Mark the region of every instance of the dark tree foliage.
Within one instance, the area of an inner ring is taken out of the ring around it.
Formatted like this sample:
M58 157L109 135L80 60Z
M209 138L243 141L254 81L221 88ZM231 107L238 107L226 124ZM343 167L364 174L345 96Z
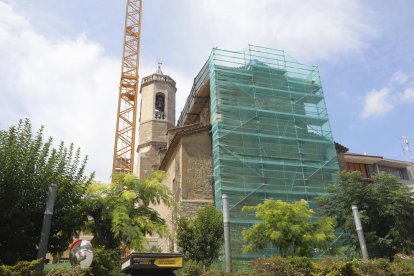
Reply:
M71 144L67 148L62 141L57 149L52 148L52 138L43 139L43 126L33 135L30 120L20 120L18 126L11 126L8 131L0 132L0 255L0 262L6 264L13 264L18 261L35 259L39 241L47 195L49 185L55 180L58 184L58 190L55 205L49 241L49 252L55 253L65 251L72 239L73 235L79 231L85 219L82 198L86 188L94 175L85 176L84 172L87 157L81 158L80 149Z
M207 267L211 265L214 260L218 259L220 251L224 241L224 230L222 212L211 205L208 206L198 209L195 219L191 220L182 217L178 220L177 239L177 243L185 257L201 263Z
M363 178L359 172L340 172L336 183L328 188L329 194L319 198L319 204L326 214L335 218L337 222L337 226L347 233L349 238L347 242L351 243L355 248L359 248L357 235L351 209L351 205L356 204L359 210L368 250L370 257L387 257L392 261L395 254L399 252L407 253L414 250L414 195L410 188L398 182L398 179L394 176L389 174L381 173L374 177L373 182L368 182Z

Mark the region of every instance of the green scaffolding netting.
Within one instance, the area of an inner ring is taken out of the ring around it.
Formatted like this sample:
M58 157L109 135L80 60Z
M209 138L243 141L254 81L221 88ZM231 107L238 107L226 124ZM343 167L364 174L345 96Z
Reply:
M319 74L317 66L301 64L290 57L283 51L249 45L247 50L236 52L214 48L209 60L212 134L213 169L216 207L222 209L221 196L226 193L229 197L232 247L233 258L247 258L255 256L265 256L275 253L275 249L270 247L256 254L242 254L242 229L251 226L255 221L254 215L241 212L242 207L248 205L256 205L266 199L271 198L292 201L304 198L314 207L313 201L314 197L325 193L326 184L334 182L338 167L337 159Z

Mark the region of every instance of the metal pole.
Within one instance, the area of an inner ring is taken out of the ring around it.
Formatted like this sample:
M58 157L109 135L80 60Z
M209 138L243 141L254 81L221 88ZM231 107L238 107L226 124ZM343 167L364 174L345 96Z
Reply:
M53 212L56 195L57 189L57 185L56 183L52 183L49 187L46 205L41 233L41 237L39 245L39 251L38 249L37 259L42 259L42 261L36 269L39 272L43 272L44 268L44 262L48 246L48 242L50 231Z
M230 231L229 209L228 206L228 196L225 194L222 195L223 209L223 214L224 234L225 252L226 268L226 272L231 272L232 270L231 258Z
M353 214L356 228L357 233L363 258L367 260L369 259L368 253L365 240L362 226L358 210L358 208L356 205L352 205L351 209L352 209Z

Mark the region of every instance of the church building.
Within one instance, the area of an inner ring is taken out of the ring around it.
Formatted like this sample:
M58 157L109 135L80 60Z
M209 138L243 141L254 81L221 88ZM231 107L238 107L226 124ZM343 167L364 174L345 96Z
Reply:
M176 125L175 120L175 81L159 69L154 74L143 78L140 91L142 100L141 105L137 170L139 178L145 178L155 170L163 170L167 173L164 183L170 188L184 215L193 216L199 207L211 203L221 210L222 206L221 196L226 193L229 197L232 249L233 256L237 258L253 257L242 253L242 229L250 226L256 221L253 215L240 211L244 205L256 205L269 197L289 201L307 199L312 207L314 197L325 193L326 186L334 181L339 168L321 83L317 66L301 64L283 51L250 45L243 51L231 51L215 48L194 80L193 86ZM172 237L167 240L154 238L150 241L166 251L176 251ZM160 206L158 211L165 218L174 234L174 212ZM276 251L270 247L261 252L261 256L271 254Z

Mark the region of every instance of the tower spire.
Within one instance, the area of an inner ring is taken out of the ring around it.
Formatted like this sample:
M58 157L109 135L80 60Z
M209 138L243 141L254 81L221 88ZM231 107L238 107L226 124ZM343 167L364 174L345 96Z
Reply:
M166 134L169 129L175 127L175 101L176 85L173 79L161 71L161 62L159 62L157 71L155 73L143 78L141 85L141 108L139 126L139 144L137 150L139 158L137 165L137 174L140 179L144 179L150 176L153 171L157 169L160 163L160 149L166 148L168 140Z

